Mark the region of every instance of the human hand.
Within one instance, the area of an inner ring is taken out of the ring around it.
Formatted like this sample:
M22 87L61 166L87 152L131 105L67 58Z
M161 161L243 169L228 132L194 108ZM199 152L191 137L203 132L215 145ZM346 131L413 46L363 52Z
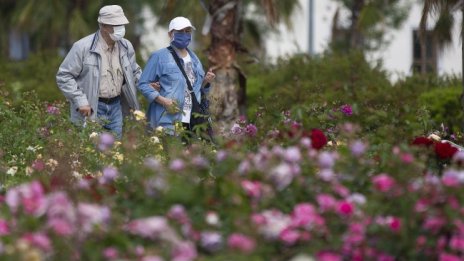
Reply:
M170 114L176 114L180 112L180 109L177 102L175 100L169 99L168 98L169 102L165 105L166 111Z
M150 86L155 89L155 90L159 92L161 88L161 87L159 82L153 82L149 84L151 85Z
M177 103L178 102L174 100L169 98L162 97L161 102L161 104L165 107L167 112L170 114L175 114L179 112L180 111L179 107Z
M214 80L216 75L213 72L211 68L210 68L206 74L204 78L204 81L209 83L213 80Z
M88 105L84 106L82 106L78 109L82 116L86 117L87 116L91 116L92 112L92 108Z

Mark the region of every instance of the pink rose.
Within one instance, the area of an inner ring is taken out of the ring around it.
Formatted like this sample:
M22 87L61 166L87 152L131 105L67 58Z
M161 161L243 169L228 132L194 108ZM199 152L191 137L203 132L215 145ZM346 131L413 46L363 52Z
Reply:
M386 174L381 174L372 178L372 182L374 186L378 191L385 192L389 191L395 184L395 180L388 175Z
M230 235L228 239L228 244L229 248L235 249L243 252L248 253L252 252L255 248L256 244L254 240L242 234L235 233L231 235Z

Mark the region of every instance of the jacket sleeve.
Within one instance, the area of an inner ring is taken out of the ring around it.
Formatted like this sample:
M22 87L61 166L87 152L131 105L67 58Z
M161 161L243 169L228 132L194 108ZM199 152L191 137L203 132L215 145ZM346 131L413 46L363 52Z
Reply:
M158 91L150 86L150 83L154 82L159 80L160 76L159 57L158 53L153 53L150 57L141 75L139 83L138 88L142 94L150 103L154 101L160 94Z
M62 63L59 68L56 77L56 81L59 88L63 93L65 97L78 107L89 105L89 103L86 96L80 88L79 90L76 80L79 76L82 70L83 64L83 60L81 52L80 54L81 49L78 45L74 44Z
M135 51L132 45L128 40L128 57L131 64L132 69L135 81L135 85L137 85L140 79L142 72L142 71L141 67L137 64L136 60L136 56Z

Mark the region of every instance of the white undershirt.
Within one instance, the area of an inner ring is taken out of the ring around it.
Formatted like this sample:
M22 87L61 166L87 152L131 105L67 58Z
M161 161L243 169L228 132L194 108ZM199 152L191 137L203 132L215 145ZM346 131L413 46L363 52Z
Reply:
M185 94L183 110L182 121L184 123L190 123L191 114L192 108L192 96L189 91L187 84L185 86L184 92ZM193 65L191 57L187 52L187 56L186 56L182 58L184 63L184 69L187 75L192 86L192 88L195 81L195 75L193 69Z

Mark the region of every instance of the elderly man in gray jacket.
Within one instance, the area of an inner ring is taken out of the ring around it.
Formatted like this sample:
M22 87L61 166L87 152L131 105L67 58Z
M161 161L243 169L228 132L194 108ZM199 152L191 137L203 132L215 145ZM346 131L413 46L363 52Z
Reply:
M127 116L131 110L139 110L140 106L136 94L136 86L141 74L141 68L136 62L134 49L131 43L123 38L125 33L125 24L129 23L120 6L110 5L101 8L98 16L99 30L95 33L81 39L75 43L60 66L56 78L58 86L70 103L71 111L71 121L81 126L88 120L100 122L104 128L114 132L117 138L122 138L123 115Z

